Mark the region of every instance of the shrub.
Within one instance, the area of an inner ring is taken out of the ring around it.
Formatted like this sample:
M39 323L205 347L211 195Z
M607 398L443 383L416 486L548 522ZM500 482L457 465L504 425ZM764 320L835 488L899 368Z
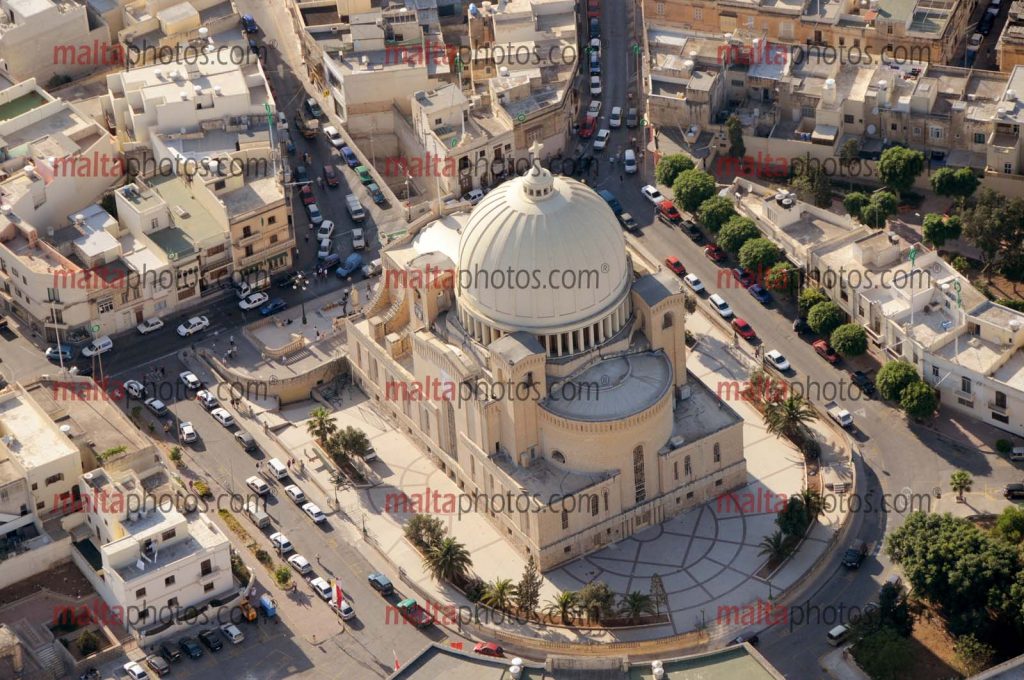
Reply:
M85 630L79 637L77 641L77 646L80 653L83 657L89 656L99 650L102 645L102 641L96 633L90 630Z
M905 361L900 360L888 362L882 366L876 377L876 385L881 395L885 399L893 401L899 399L904 389L910 384L919 380L917 372L913 365Z
M840 326L844 323L846 315L838 304L830 301L817 303L808 313L807 322L810 327L817 333L827 338Z
M995 442L995 447L996 451L1002 454L1006 454L1010 453L1013 447L1012 442L1006 439L1000 439Z
M704 201L715 195L716 185L714 178L707 173L696 169L690 169L679 174L672 186L673 198L677 206L689 212L695 212Z
M931 417L939 405L934 389L923 381L918 380L905 387L901 393L900 400L900 406L911 418L920 419Z
M171 461L176 465L180 465L183 457L181 448L176 446L171 449L169 456Z
M716 238L717 245L727 252L738 252L747 241L757 238L761 235L754 222L748 218L736 215L728 220L721 228Z
M830 344L839 354L845 357L852 357L862 355L867 351L868 343L866 330L860 324L844 324L832 332L830 339Z
M466 596L471 602L478 602L483 596L486 590L486 583L478 577L472 577L464 584L463 589Z
M281 565L274 570L274 577L279 586L285 587L292 581L292 575L291 571L288 567Z
M799 294L798 305L801 316L806 318L811 308L822 302L828 302L829 298L821 289L815 288L806 288Z
M725 224L737 215L731 200L722 196L714 196L702 202L698 210L697 215L700 222L711 232L718 232L722 227Z
M774 265L783 259L784 255L780 248L766 238L756 238L748 241L739 249L738 256L741 266L749 271L762 273L768 270Z
M800 448L803 454L809 459L816 459L820 457L822 449L820 442L816 439L812 437L808 437L801 443Z
M270 554L264 549L261 548L256 550L254 554L256 558L261 564L268 565L271 563L272 559Z
M665 186L672 187L678 175L685 171L695 169L694 161L688 156L681 154L671 154L663 157L659 160L655 170L655 177L658 184Z

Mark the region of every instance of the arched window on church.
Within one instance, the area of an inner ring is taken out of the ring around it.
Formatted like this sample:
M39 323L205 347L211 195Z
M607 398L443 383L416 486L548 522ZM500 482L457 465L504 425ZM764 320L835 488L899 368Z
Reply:
M558 463L563 464L565 463L565 458L563 454L559 451L555 450L552 454L552 460Z
M633 464L635 491L635 502L639 504L643 502L646 498L646 491L643 450L642 446L637 446L633 452Z
M663 318L663 324L662 328L665 329L672 327L673 323L673 316L671 312L667 312Z

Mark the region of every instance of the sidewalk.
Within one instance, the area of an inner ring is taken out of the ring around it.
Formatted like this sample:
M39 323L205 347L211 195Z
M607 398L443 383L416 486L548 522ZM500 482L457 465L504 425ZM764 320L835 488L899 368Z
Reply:
M819 664L822 669L826 671L829 675L837 680L870 680L869 676L862 671L853 661L852 656L848 656L847 651L851 645L844 645L844 646L826 654L819 659Z

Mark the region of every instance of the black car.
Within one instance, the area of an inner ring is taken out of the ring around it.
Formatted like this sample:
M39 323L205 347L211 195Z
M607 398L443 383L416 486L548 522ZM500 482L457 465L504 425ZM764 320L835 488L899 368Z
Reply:
M865 543L861 542L856 542L849 547L845 552L842 559L843 566L852 569L860 568L859 567L867 553L867 547Z
M986 11L978 25L978 32L985 36L989 35L992 30L996 16Z
M309 182L309 175L307 169L304 165L299 165L294 168L293 178L292 178L294 182Z
M1006 499L1024 498L1024 484L1018 483L1013 483L1005 485L1003 494Z
M276 283L277 287L283 289L292 289L295 282L299 276L305 276L304 272L292 272L278 279Z
M704 241L703 235L696 223L690 220L684 220L683 227L689 236L695 243L699 244Z
M793 330L798 334L802 334L810 332L811 330L809 326L804 319L795 319L792 325Z
M378 573L373 573L368 576L368 581L372 588L373 588L386 597L394 593L394 589L393 585L390 581L384 574L377 572Z
M167 661L173 663L180 662L183 658L180 650L168 641L165 641L159 644L158 650L159 654Z
M873 396L876 391L875 385L865 373L861 371L855 371L850 374L853 381L860 389L863 393L869 397Z
M215 652L220 651L223 647L223 643L217 631L213 629L206 629L197 634L200 640L210 651Z
M193 637L185 637L179 640L178 645L182 652L192 659L198 659L203 656L203 650Z
M641 236L642 232L639 227L638 224L631 214L627 212L623 212L618 218L623 229L637 236Z

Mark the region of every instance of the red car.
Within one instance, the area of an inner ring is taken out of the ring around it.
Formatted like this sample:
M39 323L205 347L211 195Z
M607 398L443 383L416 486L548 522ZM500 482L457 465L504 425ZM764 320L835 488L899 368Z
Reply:
M665 263L668 268L679 276L685 276L687 272L685 267L676 256L670 256L665 259Z
M836 364L839 360L839 356L826 340L821 339L812 343L812 346L818 354L831 364Z
M588 0L588 17L598 17L600 13L600 0Z
M746 270L741 267L732 269L732 275L735 281L741 284L744 288L748 288L756 283L755 278Z
M585 139L592 137L595 131L596 125L596 119L594 116L588 115L579 129L578 136Z
M681 215L671 201L665 200L658 204L657 210L662 215L674 222L681 220Z
M755 332L751 326L744 320L741 318L737 317L732 320L731 324L733 328L740 336L749 341L754 339L757 337Z
M337 187L339 184L338 176L336 171L332 165L323 165L323 178L328 187Z
M726 258L725 252L715 244L710 244L704 247L704 251L705 255L714 262L720 262Z
M310 185L306 184L301 187L300 191L300 195L303 205L310 205L316 202L316 198Z
M482 655L496 657L503 657L504 655L503 648L499 645L493 642L478 642L474 648L474 652Z

